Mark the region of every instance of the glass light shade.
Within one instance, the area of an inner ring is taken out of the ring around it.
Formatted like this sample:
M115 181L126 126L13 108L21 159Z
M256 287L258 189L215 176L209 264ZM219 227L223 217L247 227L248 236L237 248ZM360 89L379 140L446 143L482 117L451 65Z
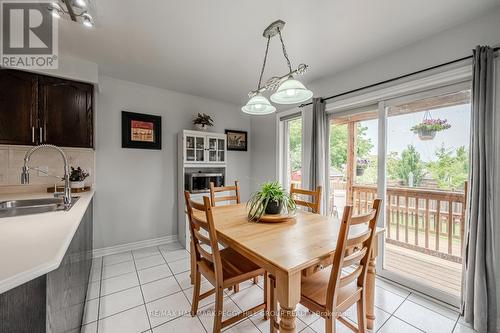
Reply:
M271 101L280 104L291 104L300 103L305 101L309 99L313 96L313 92L309 90L300 82L290 77L280 85L275 93L270 96Z
M79 8L84 8L86 7L86 3L85 0L75 0L74 2L76 6L81 7Z
M263 115L272 113L276 111L276 108L272 105L271 104L267 98L261 95L257 95L250 98L250 99L245 106L242 107L242 111L249 114L254 115Z

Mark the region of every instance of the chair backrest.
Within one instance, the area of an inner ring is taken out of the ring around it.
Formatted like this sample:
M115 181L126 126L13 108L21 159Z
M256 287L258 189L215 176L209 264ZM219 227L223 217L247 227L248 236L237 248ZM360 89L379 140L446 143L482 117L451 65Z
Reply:
M206 196L203 197L203 204L192 200L188 191L184 191L191 238L196 262L208 265L208 266L212 265L215 272L215 276L217 283L222 285L223 279L223 272L216 231L215 229L210 199ZM207 232L207 236L203 235L199 230L203 229ZM203 214L195 214L196 211L204 213ZM204 216L205 219L200 218L200 215ZM210 252L205 249L208 247Z
M381 200L376 198L373 203L373 207L368 213L356 216L352 216L353 206L345 206L341 224L337 246L335 251L330 279L327 292L327 307L333 310L336 305L336 300L338 293L338 289L356 280L358 286L364 288L366 283L366 275L367 271L377 225L377 220L380 208ZM342 276L343 270L350 266L353 266L351 270ZM356 231L354 236L349 239L349 231ZM352 226L356 226L356 230L351 229Z
M212 206L216 206L216 202L227 201L235 201L236 203L240 203L240 192L239 181L235 181L233 186L227 186L215 187L213 182L210 182L210 197L212 205ZM234 195L220 196L216 196L216 193L223 192L232 192L230 191L235 191Z
M291 184L290 194L297 206L302 206L310 209L313 213L318 214L320 213L321 197L322 188L319 186L313 191L296 188L295 184ZM311 201L308 201L302 197L305 196L309 196ZM301 197L297 199L297 195L301 195Z

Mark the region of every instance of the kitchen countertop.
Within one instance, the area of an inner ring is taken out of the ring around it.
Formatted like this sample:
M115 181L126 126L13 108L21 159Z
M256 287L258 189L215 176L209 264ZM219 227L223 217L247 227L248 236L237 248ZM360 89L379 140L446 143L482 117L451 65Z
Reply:
M80 198L69 211L61 211L4 218L0 218L0 294L45 274L58 268L94 194L94 190L87 192L73 194L73 196L79 196ZM52 198L52 194L37 192L39 193L28 193L0 194L0 201L35 198Z

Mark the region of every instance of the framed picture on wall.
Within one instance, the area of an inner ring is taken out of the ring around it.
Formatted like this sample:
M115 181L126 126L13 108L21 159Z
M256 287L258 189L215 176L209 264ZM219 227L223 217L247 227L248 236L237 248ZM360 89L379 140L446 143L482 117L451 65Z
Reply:
M246 131L230 130L225 130L225 131L227 138L227 150L236 151L247 151L248 147L248 134Z
M161 151L161 117L158 116L122 111L122 148L156 149Z

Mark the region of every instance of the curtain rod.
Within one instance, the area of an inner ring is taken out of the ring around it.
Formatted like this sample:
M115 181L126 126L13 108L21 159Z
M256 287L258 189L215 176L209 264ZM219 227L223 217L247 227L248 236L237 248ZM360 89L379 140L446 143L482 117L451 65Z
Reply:
M470 59L472 59L473 55L470 55L465 57L447 62L442 64L433 66L420 70L393 78L382 81L352 90L338 94L323 98L321 100L325 101L353 93L363 90L371 88L388 83L415 75L431 70L459 62ZM312 105L312 102L299 105L299 109L306 106ZM500 47L495 47L492 51L496 52L500 50Z

